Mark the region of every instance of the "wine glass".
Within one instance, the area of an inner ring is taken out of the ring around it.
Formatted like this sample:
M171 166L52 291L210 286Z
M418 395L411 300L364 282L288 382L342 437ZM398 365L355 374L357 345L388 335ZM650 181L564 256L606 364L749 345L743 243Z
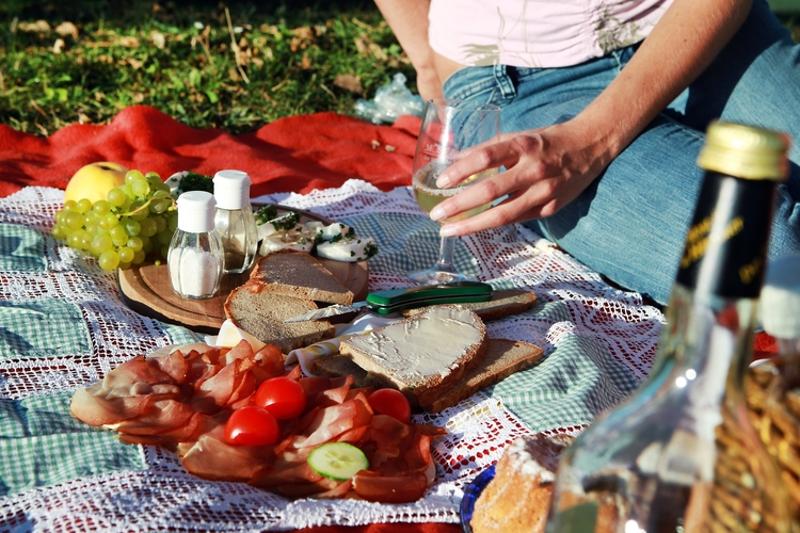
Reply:
M500 111L498 106L457 100L430 100L426 105L413 163L412 188L417 202L422 210L429 213L437 204L485 178L498 172L497 168L489 169L473 175L452 188L438 188L435 179L467 149L490 140L498 135ZM454 239L450 237L440 237L439 258L432 267L410 273L409 277L421 285L429 285L469 280L470 276L458 272L452 262ZM442 224L473 216L489 208L491 202L438 222Z

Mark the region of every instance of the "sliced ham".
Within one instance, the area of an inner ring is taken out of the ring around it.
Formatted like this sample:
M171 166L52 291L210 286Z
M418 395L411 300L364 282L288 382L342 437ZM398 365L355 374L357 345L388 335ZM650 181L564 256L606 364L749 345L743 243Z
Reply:
M341 404L325 407L321 409L309 427L310 434L306 437L301 436L294 440L294 446L298 448L321 445L332 440L343 433L356 427L368 424L372 414L368 406L362 401L355 399Z
M186 445L179 445L178 452L182 464L187 471L193 474L206 479L240 481L250 481L259 470L269 465L274 459L272 449L267 446L233 446L225 443L223 437L224 427L220 426L211 432L201 435L196 442Z
M385 475L369 470L365 470L356 474L353 480L353 488L356 494L365 500L389 503L402 503L415 501L423 497L428 487L428 482L425 475L420 472L413 472L403 475Z

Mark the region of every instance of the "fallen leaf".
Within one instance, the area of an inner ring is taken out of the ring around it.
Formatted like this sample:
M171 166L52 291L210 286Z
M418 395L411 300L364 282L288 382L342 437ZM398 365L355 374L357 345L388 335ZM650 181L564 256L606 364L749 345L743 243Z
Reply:
M373 139L370 144L371 144L371 148L374 150L377 150L380 146L380 141Z
M312 40L314 36L314 33L311 27L304 26L303 27L299 27L292 30L293 35L301 39L308 40Z
M139 69L143 66L143 62L134 58L129 58L128 57L127 62L134 70L138 70Z
M76 25L71 22L65 21L56 26L55 31L59 36L65 37L69 36L76 40L78 39L79 35L79 31Z
M391 153L396 151L397 149L395 146L386 144L388 145L385 145L385 151Z
M355 37L354 42L355 46L359 54L364 55L368 54L368 41L364 36L360 36L356 38Z
M118 38L115 44L125 47L132 48L138 48L140 44L139 39L135 37L131 36L123 36Z
M61 38L57 38L53 45L52 50L53 54L61 54L63 51L65 47L65 41Z
M154 30L150 32L150 39L156 47L160 49L164 49L166 44L166 38L164 34L158 31Z
M352 74L338 74L334 80L334 85L336 86L354 93L363 94L363 89L360 78Z
M306 70L310 69L312 66L311 61L307 54L304 53L301 60L300 65L301 69Z
M16 27L20 31L28 33L48 33L52 30L48 22L44 20L38 20L34 22L19 22Z

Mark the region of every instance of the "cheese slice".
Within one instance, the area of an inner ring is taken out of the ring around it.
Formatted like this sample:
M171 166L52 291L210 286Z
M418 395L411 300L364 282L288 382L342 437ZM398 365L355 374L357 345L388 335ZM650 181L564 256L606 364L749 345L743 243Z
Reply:
M232 348L239 344L240 340L247 340L250 344L254 352L263 348L266 344L247 332L240 329L230 320L226 319L221 326L215 342L216 347L227 347Z

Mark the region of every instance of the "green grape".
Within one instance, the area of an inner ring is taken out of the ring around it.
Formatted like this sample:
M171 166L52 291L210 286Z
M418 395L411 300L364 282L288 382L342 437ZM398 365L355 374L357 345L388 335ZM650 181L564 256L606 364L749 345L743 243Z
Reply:
M143 250L139 250L135 252L133 260L132 259L132 264L133 264L137 265L142 263L145 259L146 255L144 251Z
M105 213L100 219L99 224L102 228L110 230L112 228L118 225L118 220L116 215L112 213Z
M157 233L157 224L154 219L150 218L146 218L141 221L141 234L145 237L151 237Z
M68 201L64 203L64 209L69 210L75 210L77 206L77 205L76 201L72 200L68 200Z
M131 218L127 218L123 220L122 224L125 230L129 236L135 236L139 234L141 230L141 226L140 222Z
M169 190L157 189L152 195L153 200L160 199L168 199L172 200L170 195ZM170 203L171 205L171 200Z
M164 217L155 217L155 221L157 226L157 233L162 233L168 226L168 224L167 219L166 221Z
M106 233L96 233L91 242L91 252L98 256L103 253L113 248L113 242L110 236Z
M125 230L121 225L117 225L109 229L109 232L113 243L117 246L125 246L127 243L129 238L128 234Z
M102 215L110 211L111 205L105 200L99 200L94 203L91 210L99 215Z
M119 265L120 261L119 254L115 251L110 249L104 251L99 255L98 262L100 268L107 272L113 271Z
M109 203L112 207L121 207L126 203L128 199L125 193L122 189L118 188L114 188L109 191L106 198Z
M64 240L67 236L68 232L68 228L65 224L57 223L53 227L51 233L54 238L60 240Z
M84 214L90 211L92 207L92 202L85 197L77 202L76 209L79 213Z
M142 237L141 239L143 244L142 247L142 251L146 254L150 253L153 247L153 245L150 239L146 237Z
M56 224L66 224L65 220L68 213L64 210L63 209L58 211L57 211L54 216L54 220Z
M70 233L67 238L67 242L68 246L74 249L81 249L81 238L79 234L75 233Z
M145 180L145 177L140 170L133 169L126 172L125 179L125 184L131 185L134 181Z
M89 251L92 244L93 234L86 230L78 230L76 233L78 234L80 241L78 246L80 250Z
M150 186L144 178L140 180L136 180L131 182L131 190L137 197L142 198L146 198L150 190Z
M83 216L75 212L69 211L63 218L63 222L71 229L79 229L83 224L84 220Z
M145 208L141 208L143 204L137 201L132 207L131 213L130 217L141 222L149 216L149 211Z
M159 190L163 183L160 176L156 173L151 171L145 174L145 177L149 185L152 190Z
M156 238L159 243L163 245L167 244L171 241L172 235L166 232L162 232L158 234L157 234Z
M161 199L153 202L150 208L152 212L157 214L161 214L167 211L167 210L172 204L171 200Z
M84 225L99 225L100 220L102 215L95 211L91 210L84 215Z
M118 251L120 263L131 263L133 260L135 255L135 251L127 246L122 246Z
M129 238L127 242L126 246L131 249L135 252L141 251L143 246L143 242L141 238L133 236Z

